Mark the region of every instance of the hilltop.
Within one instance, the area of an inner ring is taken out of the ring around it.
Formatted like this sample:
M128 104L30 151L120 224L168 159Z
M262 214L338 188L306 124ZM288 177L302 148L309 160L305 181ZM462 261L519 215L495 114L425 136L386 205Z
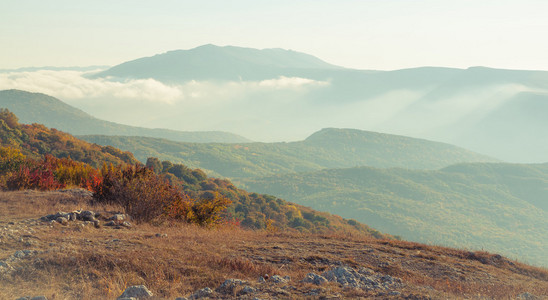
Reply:
M37 123L73 134L73 135L94 134L141 136L164 138L176 141L193 142L223 142L227 143L238 142L250 142L245 138L232 133L217 131L201 131L197 132L187 131L180 131L165 129L155 129L130 126L102 120L96 118L81 110L67 104L56 98L40 93L33 93L17 90L5 90L0 92L0 107L6 108L13 112L20 118L21 122L30 124Z
M120 64L98 74L95 76L102 77L133 78L154 78L162 81L171 82L194 80L261 80L276 77L281 73L290 73L299 70L338 70L342 68L327 63L311 55L289 50L279 49L266 49L262 50L230 46L221 47L213 45L204 45L190 50L175 50L149 57L141 58Z
M483 162L496 161L496 159L447 144L425 140L387 134L350 129L329 128L318 131L303 141L284 143L242 143L232 144L210 143L181 143L158 139L134 137L100 136L79 136L84 140L102 145L110 145L134 153L138 159L143 160L150 156L154 156L210 171L214 174L230 178L245 178L277 174L318 170L328 168L338 168L359 166L392 167L401 167L415 169L435 169L462 162Z

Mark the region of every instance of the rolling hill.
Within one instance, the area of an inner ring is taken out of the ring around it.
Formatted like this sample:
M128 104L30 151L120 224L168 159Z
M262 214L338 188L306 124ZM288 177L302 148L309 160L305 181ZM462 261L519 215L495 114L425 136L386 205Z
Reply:
M231 201L225 213L227 220L239 224L248 229L295 230L311 233L331 233L335 232L380 237L389 237L363 224L324 212L320 212L273 196L248 192L235 186L228 180L208 177L199 169L191 169L184 165L158 160L159 167L154 170L162 177L161 182L168 181L175 188L196 199L201 199L217 194L222 195ZM69 134L54 129L50 129L41 124L19 124L16 116L8 110L2 109L0 113L0 151L9 155L0 156L0 191L9 189L8 181L14 173L23 172L14 162L17 150L25 156L17 160L24 160L28 158L41 161L46 155L87 163L95 168L105 167L109 164L116 165L130 165L139 164L131 152L124 152L111 146L101 146L80 140ZM57 170L48 170L53 175Z
M447 144L400 136L357 130L328 128L313 134L303 141L286 143L245 143L231 144L209 143L181 143L158 139L134 137L99 136L80 136L84 140L102 145L109 145L132 152L142 161L152 156L170 160L206 170L218 175L230 178L244 178L286 173L311 171L329 168L339 168L359 166L390 167L399 167L415 169L435 169L461 162L478 162L495 161L495 159Z
M545 251L548 247L548 164L538 164L528 165L497 163L455 164L439 170L411 170L398 168L382 169L367 167L325 170L305 173L276 175L255 179L242 180L247 189L276 195L297 203L365 222L384 232L401 236L406 239L430 243L500 252L520 260L547 266L548 262Z
M156 129L128 126L98 119L53 97L39 93L33 93L17 90L5 90L0 92L0 107L8 109L16 114L20 119L22 123L38 123L77 135L80 134L93 134L141 136L164 138L176 141L195 142L223 142L227 143L240 142L250 142L245 138L231 133L218 131L188 132L165 129Z

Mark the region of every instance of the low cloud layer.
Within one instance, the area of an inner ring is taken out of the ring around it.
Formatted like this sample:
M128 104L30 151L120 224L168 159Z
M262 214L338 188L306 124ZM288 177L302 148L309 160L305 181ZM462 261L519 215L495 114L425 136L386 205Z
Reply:
M92 79L87 76L94 72L88 72L65 70L60 71L48 70L41 70L32 72L12 72L0 73L0 89L18 89L26 91L43 93L67 101L91 99L132 99L145 100L153 102L171 104L193 99L200 99L204 101L215 99L242 97L243 95L272 90L290 90L294 91L301 90L311 87L326 86L329 82L316 81L304 78L292 77L282 77L261 81L213 83L205 81L192 81L176 85L168 85L153 79L143 79L120 81L112 81L107 78Z

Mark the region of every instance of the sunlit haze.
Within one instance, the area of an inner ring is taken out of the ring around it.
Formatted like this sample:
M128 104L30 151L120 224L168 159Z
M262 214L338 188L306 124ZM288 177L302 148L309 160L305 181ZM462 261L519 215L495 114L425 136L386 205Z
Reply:
M0 6L0 35L2 39L0 70L24 67L61 66L115 65L125 61L177 49L190 49L204 44L229 45L257 48L278 48L289 49L314 55L330 63L352 68L389 70L423 66L442 66L464 68L472 66L485 66L497 68L548 70L548 41L545 37L548 32L548 2L537 0L508 0L462 1L429 0L410 1L394 0L347 1L259 1L255 0L235 1L71 1L67 0L39 1L1 1Z

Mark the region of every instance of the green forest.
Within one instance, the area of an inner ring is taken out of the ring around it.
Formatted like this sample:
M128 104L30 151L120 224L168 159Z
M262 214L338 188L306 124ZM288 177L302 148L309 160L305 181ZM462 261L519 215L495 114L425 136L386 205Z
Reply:
M400 136L350 129L327 128L315 133L303 141L284 143L247 143L243 144L201 143L183 143L160 139L120 136L80 136L84 140L102 145L110 145L134 153L139 160L143 161L150 156L166 159L204 170L214 175L230 178L246 178L297 172L304 172L332 168L352 167L365 165L383 168L388 167L401 167L413 169L435 169L462 162L479 161L496 161L496 159L481 155L452 145Z
M307 205L319 210L324 210L363 222L384 232L400 235L404 238L423 242L475 249L488 249L525 261L548 265L545 251L548 247L548 164L525 165L500 163L469 163L453 165L439 170L414 170L398 168L380 169L369 167L325 170L306 173L277 175L242 181L247 189L259 192L274 194L294 202Z

